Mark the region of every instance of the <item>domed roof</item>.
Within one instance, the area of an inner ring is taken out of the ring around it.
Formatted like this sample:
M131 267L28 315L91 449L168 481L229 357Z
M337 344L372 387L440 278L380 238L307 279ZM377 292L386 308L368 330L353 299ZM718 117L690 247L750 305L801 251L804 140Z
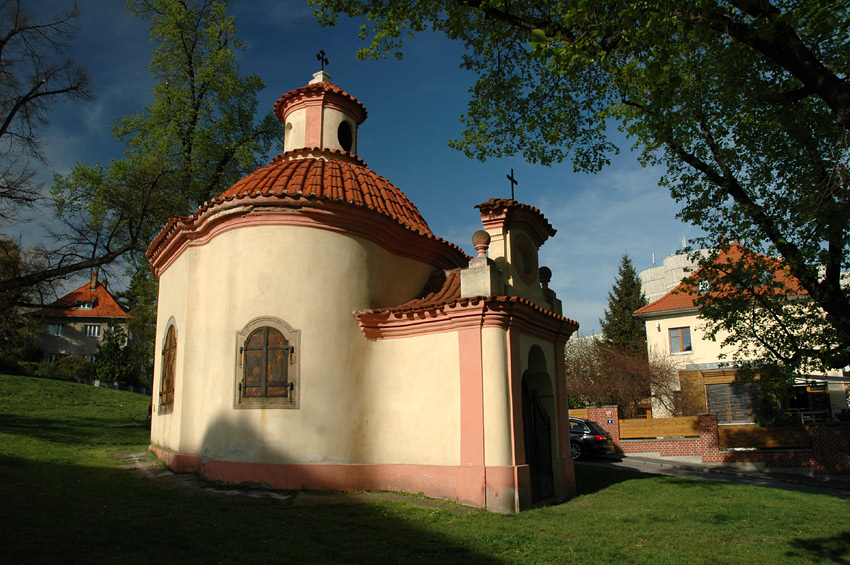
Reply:
M316 149L312 150L302 149L281 154L268 165L253 172L236 183L216 200L227 200L246 197L271 196L337 201L375 211L394 220L413 231L432 236L432 232L416 207L400 190L384 178L369 169L363 161L341 152Z
M373 237L380 243L392 246L395 252L417 257L427 256L438 264L455 268L469 260L459 247L435 236L416 207L401 190L373 171L356 155L358 127L367 116L363 105L346 92L331 84L327 73L320 71L311 83L282 96L275 106L275 114L286 123L285 148L271 163L247 175L221 194L198 207L193 215L171 218L150 244L146 254L156 273L161 272L189 241L200 241L215 231L220 223L249 213L254 202L267 212L271 205L296 210L314 207L318 210L332 210L338 224L343 218L348 207L377 213L376 224L358 233L362 236ZM386 237L387 231L393 224L424 237L401 241L395 236ZM353 213L349 219L362 218L363 213ZM380 217L390 220L391 224L380 221ZM254 216L262 223L262 216Z

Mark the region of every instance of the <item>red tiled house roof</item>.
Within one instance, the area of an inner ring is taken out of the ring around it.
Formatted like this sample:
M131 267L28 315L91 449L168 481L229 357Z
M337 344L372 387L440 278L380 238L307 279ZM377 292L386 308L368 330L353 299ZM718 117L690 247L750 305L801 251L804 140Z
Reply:
M97 283L94 289L90 288L92 283L88 282L44 308L41 313L47 316L88 317L119 318L128 318L132 317L116 301L103 284ZM92 303L92 309L80 309L79 305L85 303Z
M704 268L700 268L663 297L635 311L635 316L692 309L698 308L696 301L701 296L697 292L695 282L701 278ZM787 270L779 260L759 255L748 251L738 244L733 243L729 248L720 252L714 262L716 265L733 264L747 259L748 256L765 260L774 265L774 281L781 283L790 294L801 295L806 293L796 278L788 274ZM710 295L721 296L728 292L732 289L711 289Z

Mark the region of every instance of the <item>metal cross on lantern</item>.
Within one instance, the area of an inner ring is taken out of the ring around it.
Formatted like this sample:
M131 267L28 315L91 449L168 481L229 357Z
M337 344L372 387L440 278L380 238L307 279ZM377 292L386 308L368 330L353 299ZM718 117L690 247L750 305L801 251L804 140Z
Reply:
M507 175L507 179L510 181L511 185L511 199L515 201L514 194L514 186L518 184L518 182L514 177L514 172L512 168L511 171L510 175Z
M321 64L321 69L323 72L325 64L326 65L330 63L329 62L324 51L325 50L320 50L316 55L317 61L318 59Z

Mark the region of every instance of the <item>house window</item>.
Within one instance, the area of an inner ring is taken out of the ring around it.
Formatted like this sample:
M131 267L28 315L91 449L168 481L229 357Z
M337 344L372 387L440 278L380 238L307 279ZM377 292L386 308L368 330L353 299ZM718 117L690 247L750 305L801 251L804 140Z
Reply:
M58 355L56 354L48 354L46 357L46 361L49 363L56 363L58 359Z
M93 308L93 301L76 301L75 304L75 309L80 310L92 310Z
M85 337L100 337L100 325L85 325Z
M690 331L690 327L682 327L680 328L673 328L669 329L670 350L672 354L692 352L692 348Z
M237 334L237 363L234 406L238 408L264 407L281 408L298 408L298 390L299 372L298 351L300 344L300 332L293 329L285 322L276 318L267 317L253 321Z
M169 405L173 403L174 397L174 380L176 360L176 331L173 325L169 325L164 342L162 353L161 384L160 391L160 405Z
M49 324L47 327L47 334L51 336L63 336L63 324Z

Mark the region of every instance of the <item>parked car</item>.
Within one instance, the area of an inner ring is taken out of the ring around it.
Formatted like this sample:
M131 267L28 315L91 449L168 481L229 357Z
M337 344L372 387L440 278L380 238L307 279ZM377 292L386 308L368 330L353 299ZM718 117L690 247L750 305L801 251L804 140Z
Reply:
M570 437L571 457L575 460L584 458L590 455L597 455L613 452L613 442L611 434L595 422L583 419L570 417Z

